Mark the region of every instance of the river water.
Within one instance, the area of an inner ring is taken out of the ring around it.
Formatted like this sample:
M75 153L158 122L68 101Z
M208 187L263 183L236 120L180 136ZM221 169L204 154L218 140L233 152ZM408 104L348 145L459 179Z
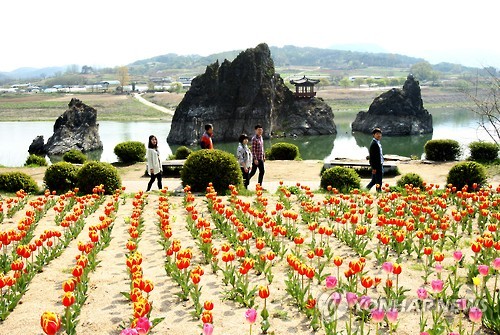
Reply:
M464 158L467 154L467 145L471 142L479 139L488 140L486 134L478 130L478 123L473 113L469 110L455 107L451 108L429 109L433 117L434 133L418 136L392 137L385 136L382 140L384 154L395 154L405 156L412 156L423 157L425 143L431 139L453 139L458 141L464 149ZM302 159L350 158L359 159L366 157L371 139L371 135L365 134L353 134L350 130L350 124L354 119L357 112L337 112L334 119L337 126L338 135L313 136L267 140L264 146L268 147L277 142L289 142L295 144L299 147ZM118 143L125 141L140 141L146 144L150 134L155 134L159 140L160 155L163 159L169 156L178 146L168 146L166 141L170 128L170 122L130 122L99 121L99 133L104 147L102 151L94 152L89 154L90 158L107 162L116 162L117 158L112 151ZM0 165L12 167L23 165L28 155L28 148L34 138L39 135L44 135L45 142L52 135L54 122L0 122L0 143L4 144L0 152ZM234 153L237 147L237 143L218 143L215 126L214 147ZM61 157L47 157L49 162L59 161Z

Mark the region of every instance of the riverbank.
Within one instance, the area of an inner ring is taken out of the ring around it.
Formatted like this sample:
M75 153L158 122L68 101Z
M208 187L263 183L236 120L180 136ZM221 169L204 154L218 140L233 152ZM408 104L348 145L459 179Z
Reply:
M323 166L323 161L317 160L306 160L302 161L267 161L265 165L266 169L263 185L266 190L270 193L274 193L282 182L286 185L293 185L297 183L308 186L313 190L318 190L320 187L320 173ZM446 183L447 175L452 166L458 162L430 162L418 160L403 162L396 162L400 172L400 176L386 176L383 181L390 186L396 185L397 181L402 175L412 172L419 174L426 183L437 185L442 188ZM118 168L122 183L126 188L127 192L137 192L145 189L149 179L144 175L145 167L144 163L137 163L132 165ZM11 168L0 168L0 173L12 171L19 171L24 172L33 177L42 188L43 185L43 179L46 167L27 168L29 167ZM182 183L180 178L163 178L163 184L171 190L182 190ZM500 175L497 169L490 168L489 183L495 185L500 184ZM255 189L256 177L251 181L249 189ZM361 186L365 186L370 179L362 178Z

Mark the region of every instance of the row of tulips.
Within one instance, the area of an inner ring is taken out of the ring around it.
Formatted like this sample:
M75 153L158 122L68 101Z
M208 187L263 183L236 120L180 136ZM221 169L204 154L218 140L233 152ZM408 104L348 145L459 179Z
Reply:
M141 335L148 334L150 330L163 319L150 320L153 304L150 298L150 293L154 288L154 284L151 280L144 278L142 267L143 259L142 255L139 250L139 242L144 229L144 220L142 216L144 207L146 204L147 195L142 192L137 192L133 198L133 207L132 214L129 219L129 228L128 226L129 239L126 245L128 251L126 263L131 282L130 283L130 293L123 293L132 303L133 310L132 317L128 327L121 331L120 335Z
M62 326L65 333L69 335L76 335L76 327L81 309L87 298L88 283L90 274L96 267L99 262L97 258L98 253L109 245L116 211L118 210L119 198L122 190L116 190L110 200L105 204L104 215L99 216L99 223L95 225L90 226L88 230L88 238L85 242L80 240L77 245L79 253L76 257L76 261L71 272L72 276L62 283L63 295L61 301L64 307L64 311L62 319L58 314L49 311L42 314L41 319L42 330L49 335L53 335L57 333Z

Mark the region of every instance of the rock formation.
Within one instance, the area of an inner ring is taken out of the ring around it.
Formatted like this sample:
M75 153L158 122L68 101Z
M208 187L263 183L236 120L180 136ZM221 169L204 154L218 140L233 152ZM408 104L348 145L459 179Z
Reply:
M404 84L402 89L398 89L394 88L386 92L375 98L369 108L368 112L359 112L355 120L352 124L352 131L357 131L365 133L370 133L376 127L381 128L384 135L395 136L424 134L433 132L432 120L432 116L423 106L419 82L410 74Z
M63 154L71 149L76 149L85 152L104 148L99 136L97 121L97 111L93 108L85 104L78 99L72 98L68 106L69 107L56 121L54 125L54 134L48 139L47 143L43 145L43 137L38 135L30 146L30 151L37 151L40 153L41 144L43 147L43 153L50 155L59 155Z
M207 67L205 73L193 79L191 87L175 111L167 141L171 144L192 144L197 142L203 132L203 125L211 122L214 126L214 141L236 141L241 133L253 134L255 124L261 124L264 129L264 137L268 138L271 134L300 135L311 135L336 134L336 129L331 108L321 99L316 98L308 99L295 99L294 95L285 85L282 78L275 71L269 48L266 44L260 44L256 48L248 49L237 56L232 62L225 60L221 64L217 61Z
M41 155L45 155L46 153L44 146L44 137L41 135L35 138L29 148L28 151L30 154Z

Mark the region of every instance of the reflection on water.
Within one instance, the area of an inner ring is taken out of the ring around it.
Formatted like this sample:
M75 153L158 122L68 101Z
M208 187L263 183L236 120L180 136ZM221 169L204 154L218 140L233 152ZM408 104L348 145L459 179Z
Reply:
M479 130L475 115L470 111L464 108L441 108L429 110L433 116L434 134L400 137L394 137L384 136L382 141L385 154L395 154L405 156L423 156L423 148L426 142L431 139L455 139L462 145L466 157L468 143L479 139L489 140L485 133ZM335 118L338 134L332 135L274 139L265 141L266 149L276 142L286 142L296 144L303 159L347 158L356 159L364 159L367 155L372 135L351 132L350 124L355 118L357 111L335 112ZM114 155L113 148L119 143L125 141L140 141L146 144L150 134L156 135L159 140L159 149L161 158L167 158L178 146L169 147L166 141L170 128L170 123L165 121L155 122L127 122L99 121L99 133L104 146L103 150L89 153L90 158L107 162L116 162L118 158ZM34 138L38 135L43 135L46 142L52 134L54 122L0 122L0 141L3 145L0 155L0 165L9 166L22 166L28 156L28 148ZM238 142L218 143L215 132L214 143L215 147L235 154ZM55 162L62 157L50 157L51 162ZM200 147L196 146L195 151Z

